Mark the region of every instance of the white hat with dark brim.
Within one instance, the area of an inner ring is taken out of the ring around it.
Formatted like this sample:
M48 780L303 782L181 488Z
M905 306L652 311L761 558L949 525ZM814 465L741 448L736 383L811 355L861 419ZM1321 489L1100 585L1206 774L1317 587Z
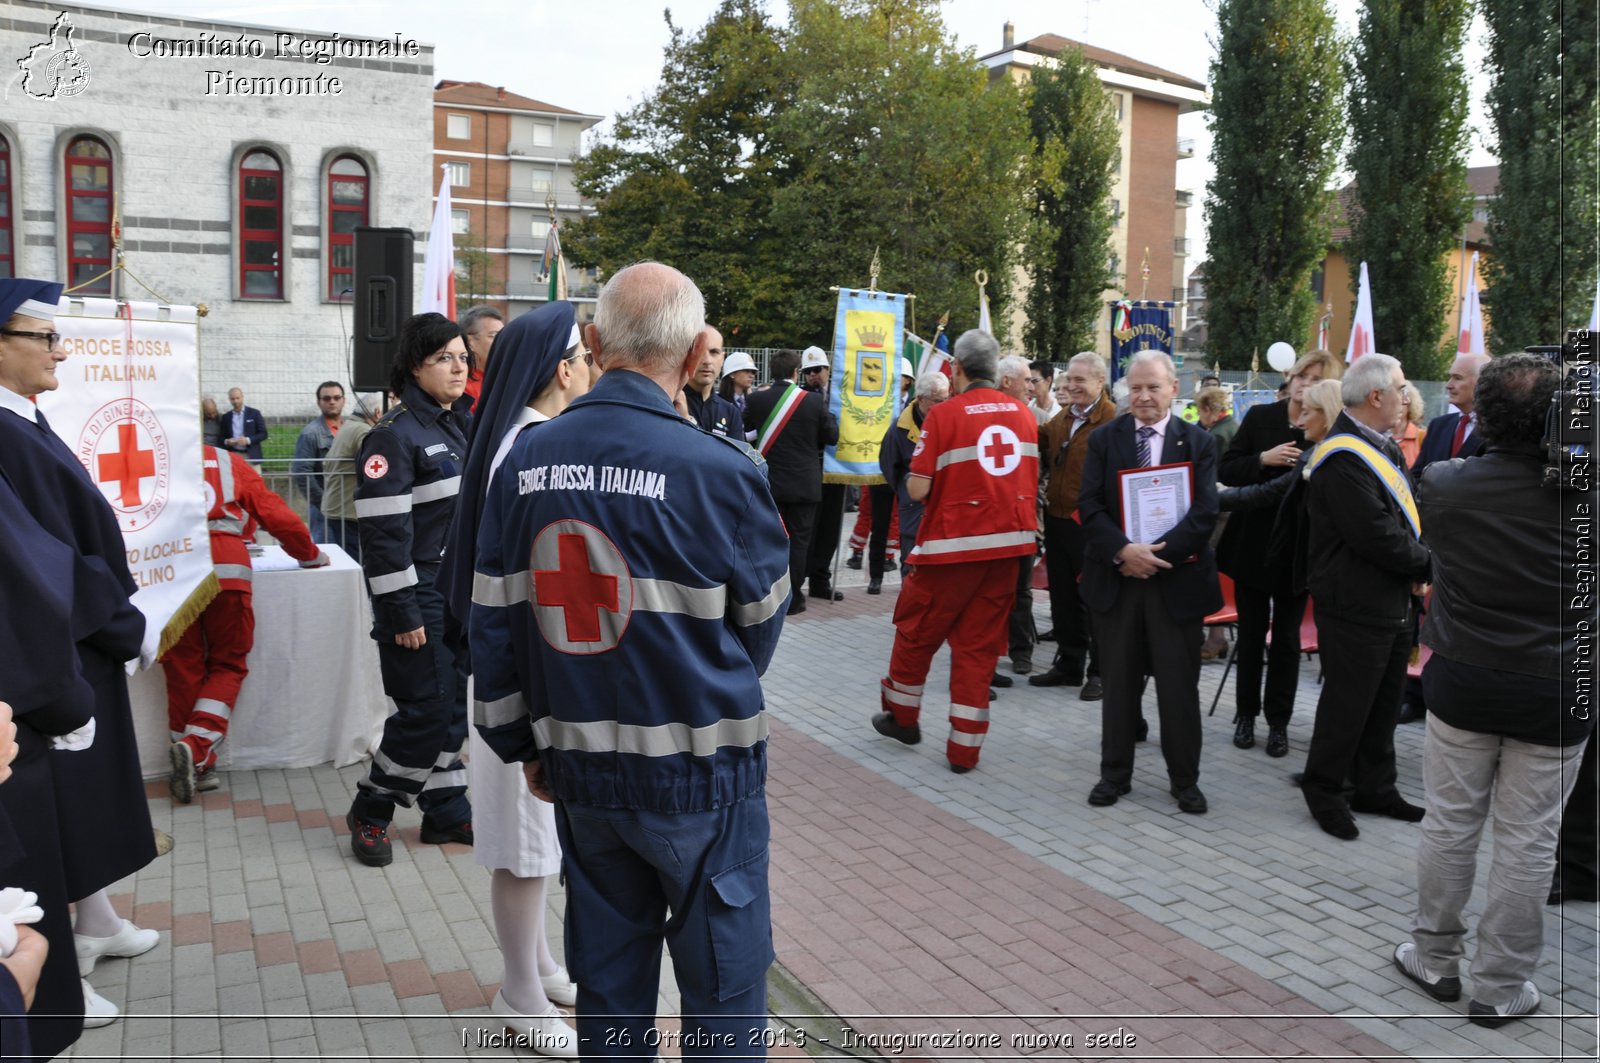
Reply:
M801 369L805 370L818 367L828 367L830 363L826 354L820 347L813 345L805 349L802 354Z

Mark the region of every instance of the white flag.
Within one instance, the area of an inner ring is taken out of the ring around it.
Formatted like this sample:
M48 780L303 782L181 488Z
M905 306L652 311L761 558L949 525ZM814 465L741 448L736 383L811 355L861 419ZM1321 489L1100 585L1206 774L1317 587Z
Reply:
M1589 330L1592 334L1600 333L1600 276L1597 276L1596 287L1596 295L1588 326Z
M1351 363L1362 355L1376 352L1373 331L1373 321L1367 263L1361 262L1357 305L1345 356L1347 363Z
M1476 275L1479 253L1474 251L1470 264L1466 291L1463 298L1460 317L1460 334L1458 344L1458 353L1485 354L1484 329Z
M435 210L425 251L423 287L420 302L420 313L437 312L454 321L456 314L455 281L455 266L453 250L452 209L448 164L444 164Z

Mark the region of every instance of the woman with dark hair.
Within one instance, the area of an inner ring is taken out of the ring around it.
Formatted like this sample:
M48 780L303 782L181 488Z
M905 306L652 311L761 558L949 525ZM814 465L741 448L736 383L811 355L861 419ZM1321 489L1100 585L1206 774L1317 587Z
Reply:
M347 817L354 856L368 866L386 866L393 858L388 829L396 804L422 807L421 840L426 843L473 842L471 811L460 754L466 731L464 639L436 586L467 450L464 417L451 408L464 391L472 360L461 328L439 313L413 315L402 328L389 387L401 399L363 439L355 493L364 571L369 584L384 690L395 703L368 776L358 781L358 792Z
M531 795L521 766L503 762L474 730L469 731L468 781L475 807L475 861L491 871L490 904L504 962L504 977L490 1008L545 1056L577 1057L578 1037L555 1006L576 1002L576 987L551 953L545 931L548 878L561 870L561 852L552 805ZM554 417L589 389L595 370L581 339L572 304L555 301L515 319L496 337L494 357L484 378L462 481L462 490L440 586L453 613L465 627L471 606L476 540L486 494L498 468L520 433Z

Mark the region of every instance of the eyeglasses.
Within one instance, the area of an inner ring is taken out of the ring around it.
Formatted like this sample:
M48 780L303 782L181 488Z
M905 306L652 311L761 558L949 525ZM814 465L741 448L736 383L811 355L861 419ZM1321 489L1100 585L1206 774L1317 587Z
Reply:
M818 373L823 372L826 367L820 366L814 366L803 369L803 372L808 373Z
M470 354L455 355L449 352L441 352L424 360L426 364L439 367L448 366L453 362L470 367Z
M594 361L592 351L585 348L569 356L564 360L570 363L575 361L581 357L587 366L593 367Z
M319 397L319 401L325 402L342 401L344 397L343 395L323 395Z
M44 340L47 342L47 349L56 349L60 344L61 334L53 331L36 331L0 329L0 333L7 336L26 337Z

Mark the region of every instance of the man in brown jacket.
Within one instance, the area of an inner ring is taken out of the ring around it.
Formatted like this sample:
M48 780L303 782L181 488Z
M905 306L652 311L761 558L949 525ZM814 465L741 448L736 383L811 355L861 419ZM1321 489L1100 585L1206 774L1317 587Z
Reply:
M1048 471L1044 536L1052 621L1058 649L1056 659L1049 670L1028 679L1031 686L1083 686L1079 699L1093 702L1103 696L1096 653L1087 610L1079 596L1078 579L1084 563L1085 540L1082 525L1075 519L1082 473L1091 432L1115 418L1115 405L1105 393L1107 365L1099 355L1083 351L1069 360L1065 382L1071 402L1039 429L1040 462Z

